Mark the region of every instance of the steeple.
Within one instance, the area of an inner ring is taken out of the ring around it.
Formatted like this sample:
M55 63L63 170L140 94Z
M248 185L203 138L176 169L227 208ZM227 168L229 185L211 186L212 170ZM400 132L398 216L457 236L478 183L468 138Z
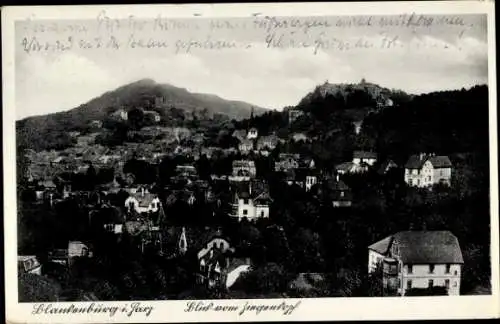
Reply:
M253 120L254 116L254 108L252 105L251 109L250 120Z
M179 239L179 251L181 254L185 254L187 251L187 240L186 236L185 227L184 228L183 226L181 235Z

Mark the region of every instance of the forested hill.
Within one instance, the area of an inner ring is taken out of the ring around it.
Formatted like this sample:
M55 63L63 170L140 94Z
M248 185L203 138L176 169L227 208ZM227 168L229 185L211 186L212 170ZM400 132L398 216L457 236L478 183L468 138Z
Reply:
M46 141L57 142L59 137L63 143L64 133L71 131L80 131L85 129L91 121L96 120L102 121L114 112L120 109L127 111L139 107L144 109L157 111L164 119L168 119L173 109L182 111L186 114L190 114L194 111L209 116L216 114L223 114L229 118L240 119L249 117L253 108L255 116L267 110L244 102L227 100L211 94L192 93L185 89L166 84L161 84L149 79L143 79L107 92L96 98L71 110L42 116L31 117L18 121L16 125L18 143L24 146L36 149L44 149Z
M325 101L334 100L337 106L354 109L359 108L371 108L373 107L404 103L410 100L413 96L399 90L389 89L373 83L367 82L363 79L358 84L350 84L346 83L340 84L334 84L327 82L316 87L313 91L309 93L299 102L298 107L307 109L310 104Z
M416 152L434 152L442 154L451 154L455 152L479 152L489 154L489 115L488 88L485 84L467 89L437 92L416 96L409 102L399 107L385 110L377 114L372 114L367 117L363 125L363 133L366 138L374 138L373 146L382 153L391 154L398 152L404 156Z
M313 155L320 161L328 164L351 160L353 150L360 149L377 151L382 158L389 157L403 163L408 156L417 152L433 152L443 154L450 154L456 152L482 152L488 155L488 89L486 85L475 86L469 89L446 91L417 95L407 95L401 92L393 91L386 92L377 86L368 85L373 89L380 89L381 98L387 98L393 101L391 106L378 105L373 96L374 92L361 90L363 86L350 87L350 91L341 92L348 86L322 85L308 95L295 107L290 107L282 112L275 111L266 113L253 119L241 121L239 127L255 126L264 134L274 132L281 138L289 138L294 133L303 133L313 140L311 143L290 143L286 149L300 151ZM298 109L305 113L290 125L288 117L290 109ZM362 126L359 134L355 134L353 124L362 120ZM324 89L335 89L329 93Z

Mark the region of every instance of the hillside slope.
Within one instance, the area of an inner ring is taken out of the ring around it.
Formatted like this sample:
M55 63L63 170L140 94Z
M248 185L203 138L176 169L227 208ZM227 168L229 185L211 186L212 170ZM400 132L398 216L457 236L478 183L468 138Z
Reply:
M96 98L71 110L42 116L29 117L16 123L16 129L18 144L26 147L43 148L43 142L49 139L55 139L59 137L64 137L66 132L84 130L92 120L104 120L111 114L120 109L129 110L138 107L159 112L164 117L168 117L172 108L177 108L188 113L194 111L198 112L205 111L209 117L215 114L224 114L230 118L239 119L249 117L253 108L255 116L267 110L245 102L226 100L215 95L198 93L192 93L185 89L166 84L161 84L149 79L143 79L107 92Z

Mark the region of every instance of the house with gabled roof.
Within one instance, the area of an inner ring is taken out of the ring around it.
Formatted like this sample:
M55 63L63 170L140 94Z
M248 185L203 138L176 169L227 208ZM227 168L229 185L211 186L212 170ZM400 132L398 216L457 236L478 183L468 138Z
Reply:
M159 210L161 202L156 194L149 193L144 190L140 191L130 195L125 201L125 207L129 213L131 212L135 212L139 214L143 213L152 212L156 212Z
M246 179L247 181L251 178L255 178L257 173L255 162L251 160L234 160L232 163L232 176L235 177L240 177Z
M270 205L272 201L266 186L259 184L259 182L250 181L248 182L240 182L235 188L233 196L233 200L231 205L232 209L229 216L237 218L239 220L245 218L249 220L256 220L260 218L269 218L270 210Z
M369 167L369 165L368 164L363 162L364 163L357 164L353 162L345 162L335 166L335 171L339 174L353 174L367 172Z
M234 137L238 139L240 141L244 139L246 139L247 135L247 131L243 129L239 129L241 130L235 130L232 135L232 137Z
M254 140L252 139L257 139L258 135L258 131L257 128L253 127L249 129L247 135L247 139Z
M280 153L277 161L275 161L275 171L278 172L286 172L286 171L299 168L300 156L299 154L281 153Z
M426 187L441 183L449 186L451 182L452 164L448 156L437 156L434 154L427 154L421 153L421 154L409 156L410 157L405 165L405 181L409 186Z
M264 150L274 150L278 144L278 138L276 135L272 134L273 135L264 136L260 137L257 141L257 150L261 151Z
M38 259L35 255L18 255L18 270L19 274L26 273L30 273L40 275L42 274L41 270L42 268L41 264Z
M385 161L379 166L378 173L381 174L385 174L391 170L397 168L398 168L398 166L393 160L389 159Z
M432 288L437 286L446 288L449 295L460 295L460 284L463 261L462 253L457 237L449 231L401 231L374 243L368 247L368 272L373 273L380 267L382 271L384 293L389 294L399 294L404 296L406 291L415 288Z
M377 160L377 154L373 152L367 151L354 151L353 154L353 158L352 162L355 164L360 165L364 163L368 164L370 166L374 165Z
M328 193L328 198L331 202L333 207L350 207L352 204L352 194L350 188L341 180L337 179L335 180L331 179L327 181Z
M238 149L240 153L245 155L250 153L252 150L253 152L254 144L253 140L249 139L242 139L239 144L238 147Z
M310 140L310 139L306 134L301 132L297 132L292 134L291 139L295 142L309 142Z
M195 193L191 190L185 188L181 190L172 190L168 193L166 197L165 202L167 206L171 206L177 203L178 202L182 202L190 206L194 205L194 204L197 200Z
M316 185L311 188L312 193L319 199L331 203L333 207L350 207L352 204L352 193L350 188L338 176L335 178L329 178Z

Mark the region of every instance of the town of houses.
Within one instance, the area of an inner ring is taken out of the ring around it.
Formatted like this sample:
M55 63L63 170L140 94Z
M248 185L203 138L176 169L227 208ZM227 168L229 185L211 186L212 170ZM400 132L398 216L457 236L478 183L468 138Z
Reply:
M348 209L356 202L350 188L343 179L347 176L375 171L383 175L394 169L403 170L404 182L410 187L429 188L437 184L450 186L453 167L449 157L431 152L414 152L402 166L389 159L379 160L377 152L356 150L352 152L352 158L330 168L319 168L313 157L289 152L273 153L279 144L311 140L304 133L291 133L288 139L279 138L276 134L261 135L256 127L234 130L231 136L237 140L236 146L225 148L204 145L204 134L185 128L152 126L144 127L140 133L152 136L161 133L169 133L162 140L139 144L129 142L110 148L95 143L103 123L95 121L90 124L96 132L85 135L71 133L78 140L76 145L61 151L24 152L27 163L26 177L34 194L35 203L52 207L72 197L83 199L90 208L89 222L95 221L100 210L112 210L114 216L97 221L103 229L118 238L125 234L138 237L140 251L153 250L166 258L180 257L190 251L196 254L198 265L191 270L197 278L195 284L210 288L219 287L230 289L241 276L252 271L253 260L243 253L238 253L226 230L219 225L195 230L188 225L178 226L167 224L174 206L179 203L189 207L202 202L207 214L218 215L242 222L271 221L269 226L273 226L273 200L267 180L259 175L257 158L266 158L271 164L271 171L280 175L287 185L297 187L321 201L328 201L334 209ZM413 288L446 287L448 295L458 295L460 291L461 269L463 260L458 239L450 231L413 231L409 229L388 236L366 247L367 272L372 273L381 265L384 290L387 294L405 295L406 290ZM158 190L154 180L149 184L136 183L133 178L127 181L116 181L128 177L124 169L127 161L134 159L158 167L165 157L172 158L181 157L186 161L175 166L174 174L170 176L170 185ZM48 251L49 260L70 267L75 257L93 258L92 242L70 241L65 245ZM64 174L78 174L85 176L90 168L112 170L109 181L91 189L73 188L70 180L64 178ZM216 157L227 157L232 163L225 173L212 174L202 179L196 162L204 158L210 160ZM35 255L18 255L19 271L42 275L45 271ZM313 278L314 274L301 273L292 284ZM297 110L289 113L291 122L301 115ZM125 198L118 202L110 197L122 192ZM127 119L127 115L117 111L117 118ZM159 122L159 116L153 114L150 118Z

